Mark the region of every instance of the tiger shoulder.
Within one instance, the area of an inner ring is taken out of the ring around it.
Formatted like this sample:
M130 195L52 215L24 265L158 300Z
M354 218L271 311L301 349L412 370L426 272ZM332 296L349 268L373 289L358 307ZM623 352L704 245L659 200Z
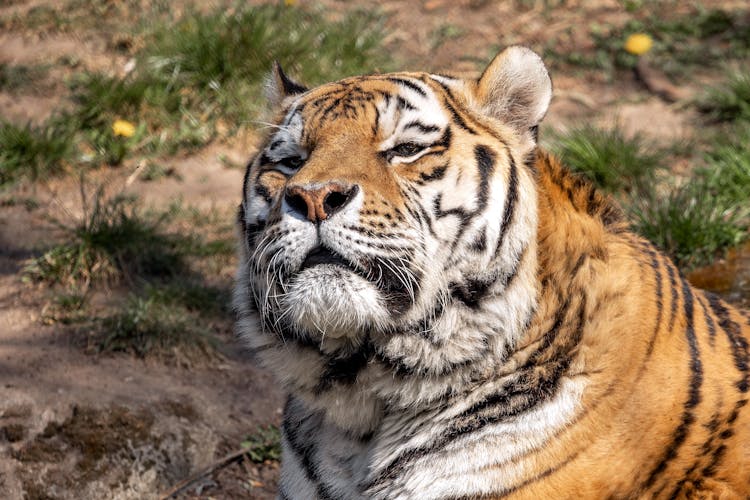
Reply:
M234 302L238 315L237 332L258 362L273 372L288 397L283 416L279 499L615 498L746 498L750 497L749 316L714 295L692 287L667 257L632 231L614 203L537 146L538 129L552 98L551 80L541 59L527 48L514 46L499 53L477 80L414 72L354 77L312 88L293 81L277 66L269 80L268 95L275 113L274 124L247 167L239 212L240 258Z

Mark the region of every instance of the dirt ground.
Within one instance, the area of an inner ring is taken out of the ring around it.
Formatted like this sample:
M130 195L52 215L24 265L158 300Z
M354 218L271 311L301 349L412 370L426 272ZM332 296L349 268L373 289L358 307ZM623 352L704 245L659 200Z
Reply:
M239 449L240 443L260 425L279 423L283 396L270 376L252 365L232 337L232 318L216 326L221 356L218 361L173 364L123 355L91 355L82 350L69 327L44 322L44 309L50 300L48 290L21 281L20 271L27 259L39 252L56 233L47 216L50 211L79 211L75 182L63 179L42 183L15 194L20 199L33 196L42 206L31 211L21 204L0 207L0 499L156 499L194 473ZM377 3L388 16L386 46L396 50L408 68L476 73L478 59L486 59L492 48L514 43L539 44L556 32L572 31L571 43L584 47L589 41L576 35L576 25L621 23L626 14L619 1L567 1L568 8L549 15L542 2L497 2L478 0L390 0ZM666 143L685 138L699 131L699 121L690 107L671 104L650 93L629 74L610 82L572 72L554 73L555 97L545 123L548 130L587 123L606 125L618 122L627 133L643 132ZM65 103L61 81L69 70L55 66L61 58L76 58L78 67L119 73L127 62L97 31L41 33L23 29L0 31L0 63L54 65L45 87L0 93L0 117L17 123L40 122ZM165 206L177 198L189 205L216 211L230 221L240 196L242 169L226 167L224 157L240 165L252 153L255 137L244 136L210 145L194 155L171 158L166 163L180 174L148 183L136 181L129 186L148 205ZM217 468L179 494L178 498L273 498L278 466L274 461L258 465L243 459ZM730 299L740 304L748 298L736 292L750 281L750 246L693 277L697 283L727 293ZM34 6L56 3L52 0L13 0L0 3L0 16L15 12L21 16ZM711 75L707 72L677 83L687 92L696 92ZM355 2L324 0L320 3L332 16L354 6ZM440 26L449 26L460 34L437 45L433 35ZM136 165L127 165L105 174L124 184ZM226 265L213 279L226 285L232 282L233 263ZM124 299L114 290L101 300L119 301ZM708 2L730 8L745 2Z

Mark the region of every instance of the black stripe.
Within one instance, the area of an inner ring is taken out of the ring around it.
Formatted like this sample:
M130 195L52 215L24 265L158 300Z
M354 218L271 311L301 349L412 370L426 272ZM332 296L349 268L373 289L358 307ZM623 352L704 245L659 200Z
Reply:
M645 356L644 363L649 359L652 354L661 323L663 314L663 301L662 278L659 261L658 262L656 252L650 248L645 248L651 259L651 266L654 272L654 277L656 288L656 302L657 314L654 329L649 342Z
M675 271L671 264L668 262L664 262L667 269L671 290L671 294L670 315L668 327L668 332L673 332L674 324L676 316L678 299L678 293L676 280Z
M374 353L374 349L371 342L367 341L355 352L343 357L336 357L328 359L323 373L320 378L318 383L314 389L314 394L320 394L330 389L335 384L351 385L355 383L358 375L367 365L372 358Z
M474 149L474 153L479 173L480 181L478 189L478 199L477 212L484 209L486 206L489 193L489 181L494 171L496 155L489 147L482 145L476 145Z
M406 79L395 77L387 77L386 80L400 85L408 88L419 94L421 96L426 98L427 94L425 90L421 87L413 82Z
M750 387L750 375L748 372L748 357L749 353L747 340L741 333L739 325L730 318L728 309L724 305L720 298L714 294L706 292L705 294L714 313L717 317L719 326L725 333L730 346L734 363L737 370L742 374L742 378L737 382L736 386L740 392L746 393Z
M518 196L518 177L516 164L508 149L506 150L510 163L510 167L509 184L507 192L507 196L499 233L498 240L495 251L496 256L502 248L502 245L507 232L508 227L514 214L515 206Z
M318 468L315 462L316 449L314 440L310 439L309 432L319 426L321 418L313 414L309 414L297 421L292 421L294 410L291 406L296 403L289 397L284 412L283 431L292 450L299 459L303 468L307 478L314 486L320 500L335 500L336 497L331 492L323 483L318 473ZM309 422L314 416L318 422L314 423ZM299 433L305 434L300 437Z
M673 434L671 442L661 459L651 471L644 485L645 489L651 487L659 476L664 472L671 461L677 457L678 451L687 438L689 429L696 420L692 410L701 402L701 387L703 380L703 370L694 325L693 295L687 280L681 279L682 285L684 314L686 323L686 338L688 343L690 359L690 377L688 398L683 405L684 409L680 423Z
M461 128L473 135L477 135L476 131L468 125L456 110L446 99L444 104L448 110L454 122Z
M713 318L710 314L704 301L699 295L697 298L701 306L704 317L708 331L709 335L709 342L711 347L715 346L716 329L716 325Z
M407 129L412 128L416 129L425 134L429 133L438 132L440 129L440 127L433 125L428 125L421 122L417 120L408 123L404 125L403 130Z
M434 181L443 179L449 165L443 165L436 168L429 173L424 173L424 172L420 174L420 179L425 182Z
M401 96L397 96L396 101L397 99L397 105L399 109L401 109L412 110L412 111L417 109L418 108Z
M471 244L470 249L477 253L481 253L485 251L487 247L487 227L483 226L478 232L477 236Z

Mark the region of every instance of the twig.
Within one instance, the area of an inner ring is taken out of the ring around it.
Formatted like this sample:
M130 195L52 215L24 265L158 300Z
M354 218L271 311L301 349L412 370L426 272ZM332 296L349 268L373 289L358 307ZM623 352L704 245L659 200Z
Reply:
M250 449L248 446L237 451L235 451L225 456L203 469L195 473L183 480L166 492L159 496L159 500L168 500L181 492L200 479L232 463L247 454Z

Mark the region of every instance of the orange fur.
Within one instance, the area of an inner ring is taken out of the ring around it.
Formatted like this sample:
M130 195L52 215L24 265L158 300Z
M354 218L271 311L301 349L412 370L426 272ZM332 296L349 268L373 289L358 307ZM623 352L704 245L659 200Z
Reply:
M581 498L746 498L750 493L750 413L746 405L748 396L747 345L750 329L748 317L709 294L688 285L671 262L648 243L627 230L605 199L591 191L592 187L566 172L555 159L540 153L535 164L538 177L540 226L538 238L542 297L537 323L530 328L526 341L531 346L564 300L584 301L586 318L572 370L589 379L582 415L535 458L537 480L506 498L557 498L562 492ZM574 331L561 332L553 342L564 342ZM697 350L691 358L691 337Z

